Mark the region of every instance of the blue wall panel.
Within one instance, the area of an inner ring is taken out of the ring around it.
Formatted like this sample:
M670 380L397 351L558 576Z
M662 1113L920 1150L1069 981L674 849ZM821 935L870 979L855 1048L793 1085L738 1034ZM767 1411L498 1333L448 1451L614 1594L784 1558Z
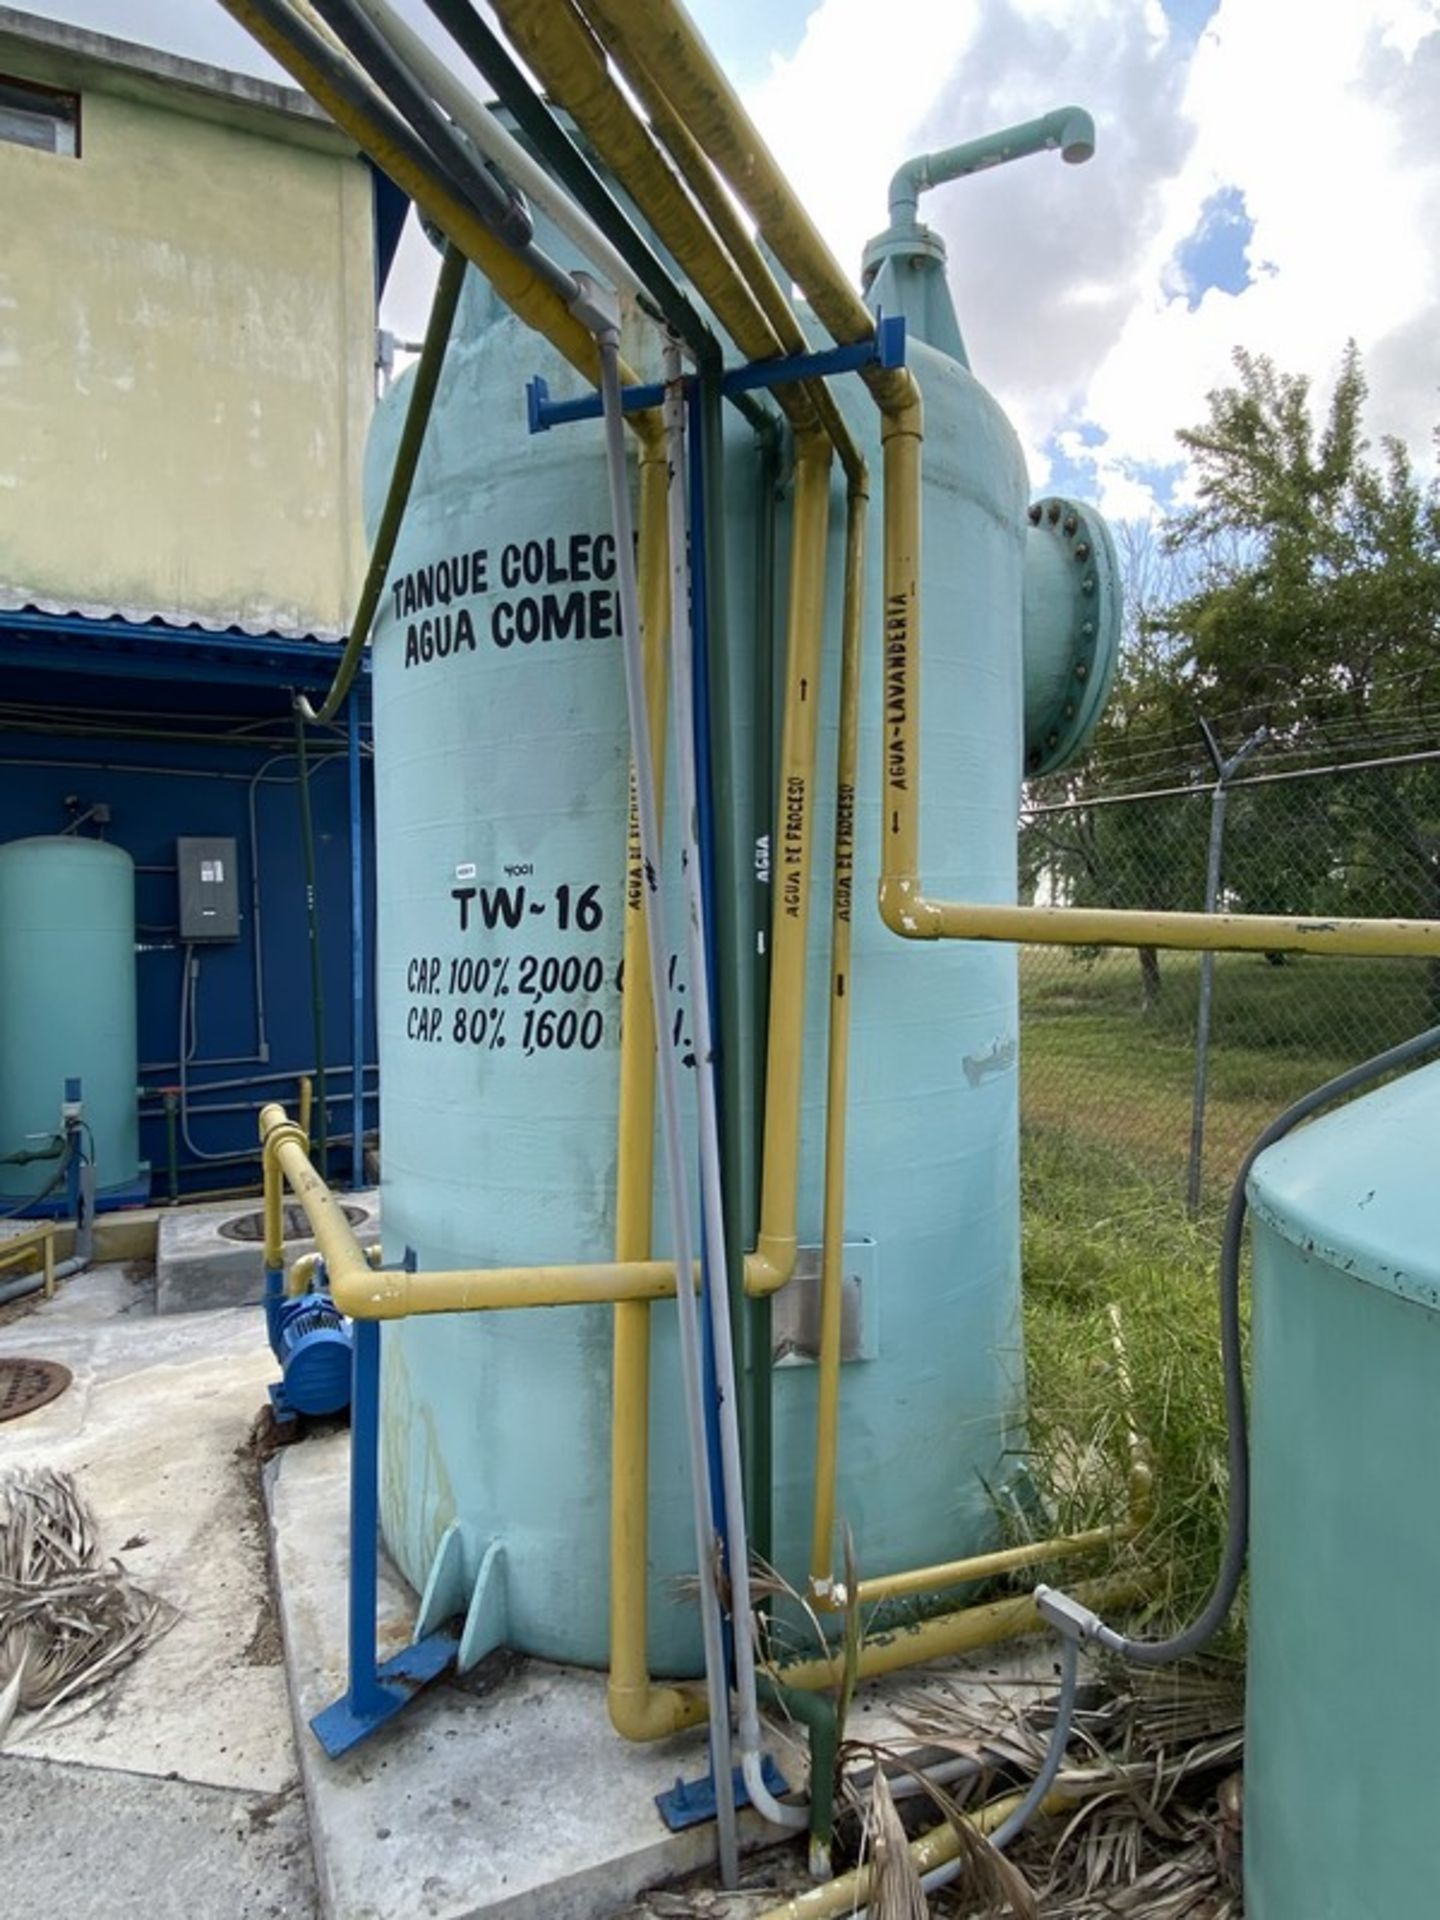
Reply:
M295 1104L297 1076L315 1064L303 868L294 757L272 761L273 751L171 738L136 740L48 733L35 721L20 730L0 717L0 841L63 831L73 815L66 799L110 807L105 837L129 852L137 865L138 1017L141 1078L147 1089L176 1084L184 958L177 929L176 839L186 835L232 836L238 843L241 925L237 942L195 949L199 959L193 1061L189 1068L189 1133L200 1153L245 1155L240 1161L207 1161L181 1146L181 1185L187 1191L256 1181L255 1112L267 1097ZM326 1009L326 1066L339 1070L330 1087L331 1133L350 1134L351 975L349 822L344 737L311 733L312 783ZM268 1060L258 1060L249 805L253 778L254 785ZM167 1192L166 1131L161 1099L151 1096L142 1105L141 1153L152 1163L155 1198ZM369 756L362 774L366 857L367 1008L374 1008L369 972L374 922ZM106 689L126 729L144 724L134 716L145 690L122 678ZM331 1153L331 1177L349 1180L349 1145ZM284 715L265 721L265 737L278 744L290 724ZM218 1082L261 1077L266 1083L204 1091ZM84 724L103 728L103 714L89 705ZM374 1060L373 1013L367 1021L367 1059ZM376 1123L376 1100L368 1097L366 1127Z

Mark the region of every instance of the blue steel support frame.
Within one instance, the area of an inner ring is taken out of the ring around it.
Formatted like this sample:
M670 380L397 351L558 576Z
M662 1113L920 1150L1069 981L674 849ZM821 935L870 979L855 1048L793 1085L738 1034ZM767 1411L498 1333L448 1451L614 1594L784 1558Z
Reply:
M802 355L784 356L753 362L727 370L721 377L721 390L728 398L742 392L853 371L873 365L888 370L906 364L906 329L904 316L877 316L875 334L867 341ZM581 420L599 418L602 410L599 393L564 401L551 401L547 381L537 374L526 386L528 425L532 434ZM659 383L626 387L621 397L625 412L655 409L663 404L665 388ZM693 391L695 382L687 379L687 388Z
M364 1095L365 1025L363 829L360 736L360 695L358 686L347 702L351 913L352 1025L352 1189L359 1190L364 1184Z
M311 1728L329 1757L337 1759L395 1716L421 1689L454 1662L459 1635L452 1624L422 1638L382 1664L377 1657L380 1326L375 1320L356 1320L353 1325L348 1623L348 1683L346 1693L311 1719Z

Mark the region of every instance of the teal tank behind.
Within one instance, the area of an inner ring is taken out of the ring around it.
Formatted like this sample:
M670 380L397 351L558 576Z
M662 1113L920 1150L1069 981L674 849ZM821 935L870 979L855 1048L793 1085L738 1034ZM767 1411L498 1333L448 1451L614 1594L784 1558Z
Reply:
M85 1113L93 1135L98 1192L131 1187L139 1175L134 900L134 870L130 855L112 844L69 836L27 838L0 846L0 1156L33 1149L59 1132L66 1078L81 1078ZM0 1166L0 1196L11 1200L36 1194L54 1169L48 1161Z

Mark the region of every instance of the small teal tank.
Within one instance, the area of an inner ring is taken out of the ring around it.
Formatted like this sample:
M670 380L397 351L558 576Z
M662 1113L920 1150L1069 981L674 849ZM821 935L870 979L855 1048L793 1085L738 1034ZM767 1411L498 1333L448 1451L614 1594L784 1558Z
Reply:
M1440 1912L1440 1874L1435 1853L1440 1646L1435 1624L1440 1565L1435 1479L1440 1439L1440 1067L1430 1065L1306 1127L1262 1156L1250 1177L1254 1238L1252 1463L1253 1489L1245 1791L1245 1910L1249 1920L1383 1920Z
M38 1147L61 1129L61 1107L67 1078L81 1078L86 1118L93 1134L97 1189L101 1193L133 1185L139 1176L134 899L134 868L129 854L111 844L68 836L26 838L0 846L0 1156ZM0 1165L0 1195L10 1201L37 1194L54 1172L54 1162L36 1161L26 1165Z
M387 1259L411 1249L422 1266L592 1261L613 1258L621 951L628 758L614 556L599 423L528 434L525 382L542 373L557 398L583 391L576 377L471 275L375 636L374 686L383 1211ZM1023 1445L1015 959L1004 946L902 943L879 923L881 534L879 416L853 379L837 388L877 478L871 517L856 856L847 1274L853 1276L838 1505L864 1574L932 1562L989 1545ZM418 1589L447 1525L460 1522L468 1581L490 1541L505 1542L510 1644L543 1657L601 1666L607 1654L612 1312L568 1309L388 1323L383 1334L382 1523L389 1550ZM942 895L1013 902L1022 737L1022 638L1028 490L1020 445L999 407L963 365L917 338L909 351L925 400L924 841L927 879ZM673 1302L653 1310L649 1529L651 1670L667 1675L699 1670L699 1624L682 1587L694 1565ZM844 499L838 478L833 499L804 1068L799 1242L819 1243ZM803 1586L810 1520L816 1379L801 1312L780 1300L774 1374L776 1560ZM737 689L753 687L755 451L748 428L732 413L725 426L728 633ZM368 504L378 512L409 389L400 382L379 410L368 454ZM755 739L748 695L737 706L737 792L746 793ZM771 821L741 820L762 871L776 865ZM789 488L782 493L778 603L783 644ZM683 947L678 873L666 875L672 943ZM665 1195L656 1188L656 1252L668 1251Z

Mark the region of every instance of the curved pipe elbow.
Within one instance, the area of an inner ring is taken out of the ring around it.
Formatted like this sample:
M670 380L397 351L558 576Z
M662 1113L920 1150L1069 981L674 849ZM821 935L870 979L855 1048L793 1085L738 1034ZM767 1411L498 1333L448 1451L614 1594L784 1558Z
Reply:
M946 149L922 154L904 162L891 178L888 196L891 227L914 227L918 221L918 196L932 188L1041 152L1057 150L1066 164L1081 164L1093 157L1097 140L1093 118L1087 110L1070 104L1033 119Z
M762 1233L758 1238L756 1249L744 1258L745 1293L751 1298L763 1298L774 1294L786 1285L794 1275L797 1259L797 1240L793 1235L785 1237Z
M607 1705L613 1729L623 1738L638 1744L660 1740L704 1724L708 1718L708 1707L703 1693L687 1689L642 1683L631 1685L612 1683L607 1687Z
M941 937L942 917L938 906L925 897L918 879L904 878L882 878L878 891L879 916L888 929L903 938L914 940L933 940Z

